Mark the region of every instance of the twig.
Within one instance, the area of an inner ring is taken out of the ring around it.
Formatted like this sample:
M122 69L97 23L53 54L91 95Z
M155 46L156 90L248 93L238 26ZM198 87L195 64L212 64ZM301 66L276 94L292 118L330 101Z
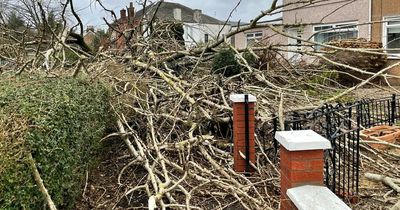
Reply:
M35 181L38 186L39 189L46 201L48 205L51 210L57 210L57 209L48 191L45 186L38 170L36 166L35 161L33 158L31 153L29 151L28 156L30 167L34 176Z

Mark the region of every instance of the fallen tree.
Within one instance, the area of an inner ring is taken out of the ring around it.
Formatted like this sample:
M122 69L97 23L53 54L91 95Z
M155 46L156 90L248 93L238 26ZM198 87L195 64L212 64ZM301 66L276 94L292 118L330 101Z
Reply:
M356 89L371 83L372 79L384 74L388 69L382 69L377 72L367 72L357 67L350 66L355 72L366 72L369 77L365 80L350 73L347 74L360 82L349 88L340 85L326 74L326 69L316 65L292 65L282 54L288 51L287 46L259 45L251 49L241 50L236 49L226 40L231 36L250 29L268 27L280 34L313 45L318 43L297 37L293 37L269 24L257 23L262 17L274 14L289 5L279 5L274 0L270 7L263 11L247 26L239 28L208 44L189 50L172 41L174 35L163 30L144 38L143 31L131 29L117 32L124 37L126 50L118 52L100 51L95 54L91 52L81 43L82 23L78 18L76 28L81 30L76 34L64 24L62 31L51 31L50 38L36 33L41 39L31 40L21 32L22 39L13 42L13 37L7 35L0 51L0 58L6 62L1 68L6 74L27 75L39 72L47 77L74 78L86 77L90 83L105 82L113 88L111 98L97 98L92 95L79 92L72 94L98 103L111 102L112 112L116 117L113 121L113 132L103 139L104 142L124 142L124 149L113 151L127 160L118 172L118 180L115 186L119 192L104 203L108 202L112 208L146 207L153 208L202 209L217 208L252 209L276 209L279 205L279 171L274 161L276 157L272 150L272 141L264 141L265 136L270 133L271 128L270 121L275 113L279 113L279 119L283 123L285 111L313 108L327 101L334 101ZM258 149L257 160L253 165L256 171L250 178L235 172L232 167L233 161L230 151L232 146L231 105L228 99L232 93L250 93L258 97L257 109L258 133L256 140ZM230 52L229 58L236 61L234 71L223 74L230 66L221 62L212 70L213 63L221 52ZM327 49L348 52L361 52L374 55L380 53L357 48L350 48L319 43ZM62 189L43 178L44 183L56 205L63 205L51 188ZM103 202L87 199L85 193L90 190L90 184L86 183L82 195L92 209L101 206ZM109 114L107 110L97 111L85 106L79 109L79 116L90 113L98 115ZM329 56L300 51L296 53L308 54L322 58L335 65L348 67L348 65L331 60ZM87 127L92 128L92 123L99 123L109 118L105 116L101 118L92 118L89 124L73 127L78 130ZM130 203L133 197L143 197L146 202ZM46 19L46 13L38 1L41 18ZM314 79L317 77L332 81L328 84ZM73 8L72 1L68 1L63 7ZM69 104L69 97L63 97L62 104ZM247 56L249 54L259 58L258 62ZM1 25L6 33L13 30ZM303 5L313 4L309 1L302 1ZM383 167L390 167L384 162ZM49 176L47 171L42 176ZM40 162L34 154L35 161ZM101 197L107 193L105 189Z

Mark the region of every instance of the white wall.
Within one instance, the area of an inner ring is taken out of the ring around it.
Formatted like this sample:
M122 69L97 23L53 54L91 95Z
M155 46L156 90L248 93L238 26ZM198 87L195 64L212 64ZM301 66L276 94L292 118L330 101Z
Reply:
M209 41L215 40L217 37L219 32L221 31L220 36L219 38L223 37L222 36L230 31L231 27L230 25L225 25L210 24L188 23L184 23L184 35L185 43L186 47L190 48L196 46L200 44L204 44L205 38L205 34L209 34Z

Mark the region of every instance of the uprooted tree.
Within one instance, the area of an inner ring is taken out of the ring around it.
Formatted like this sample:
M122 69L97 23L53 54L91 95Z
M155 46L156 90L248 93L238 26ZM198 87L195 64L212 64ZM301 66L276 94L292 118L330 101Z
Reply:
M350 72L345 72L357 82L354 86L344 87L328 75L344 71L322 65L308 64L293 64L282 55L289 50L287 46L269 45L257 45L242 52L231 45L227 40L235 34L254 28L267 27L281 35L299 40L312 46L317 43L297 37L293 37L271 24L258 22L264 17L278 13L290 5L281 5L275 0L247 25L231 32L203 46L188 50L183 46L179 37L180 28L165 22L150 22L124 31L114 28L118 38L123 38L125 49L115 53L106 50L95 52L83 40L83 24L74 9L73 0L68 0L59 5L60 16L53 22L43 1L26 0L19 6L32 13L21 19L35 24L23 24L22 32L0 20L0 71L4 76L29 75L60 78L69 77L83 79L87 82L98 81L108 84L112 89L110 104L115 117L114 132L105 137L102 141L124 140L126 151L120 155L126 155L128 160L118 173L118 182L114 184L121 192L108 200L115 207L126 205L181 209L204 209L213 208L275 209L279 204L279 172L272 160L273 156L265 146L258 155L253 176L247 177L232 170L230 134L231 107L227 97L233 93L251 93L258 98L258 124L260 129L269 128L269 121L274 113L280 113L281 120L285 110L303 109L307 107L315 107L325 102L332 102L365 85L384 73L388 68L372 72L333 59L328 55L343 52L359 52L372 55L382 55L384 52L319 43L327 53L316 53L312 51L293 51L306 55L314 56L331 66L344 68L369 76L362 78ZM46 170L41 169L42 162L29 148L27 154L31 154L36 168L32 173L40 177L43 199L38 199L53 208L62 206L57 202L62 195L53 190L46 191L54 188L47 178ZM146 204L129 202L131 197L145 197ZM230 66L223 63L224 59L232 59L236 62ZM316 3L313 1L301 1L299 7ZM31 120L14 126L33 126ZM87 201L94 207L100 205L95 201ZM75 165L67 170L75 171L80 168ZM261 146L261 135L255 141ZM74 18L72 25L66 14ZM315 78L332 81L327 83ZM148 1L142 1L144 9ZM86 184L82 193L85 198ZM321 92L326 97L321 100ZM95 3L103 6L100 0ZM55 28L51 23L57 23ZM13 18L13 13L8 17Z

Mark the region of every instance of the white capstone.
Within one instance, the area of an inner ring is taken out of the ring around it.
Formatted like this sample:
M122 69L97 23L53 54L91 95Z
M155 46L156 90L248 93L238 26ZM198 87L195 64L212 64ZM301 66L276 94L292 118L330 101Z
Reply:
M232 94L234 95L230 95L230 100L235 103L238 103L245 102L245 94ZM248 102L255 102L257 101L255 96L251 95L252 94L247 94L248 96Z
M297 130L293 131L280 131L276 132L275 137L278 142L286 149L289 151L316 150L321 149L331 149L331 145L330 141L315 132L311 130Z
M348 206L339 198L331 191L327 187L321 186L306 185L298 187L288 189L286 193L291 200L299 210L350 210L352 209Z

